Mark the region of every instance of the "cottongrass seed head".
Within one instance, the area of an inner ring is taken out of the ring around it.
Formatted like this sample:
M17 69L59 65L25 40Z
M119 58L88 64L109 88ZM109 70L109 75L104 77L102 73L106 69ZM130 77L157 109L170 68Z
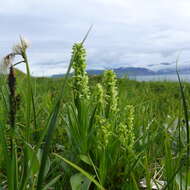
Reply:
M7 55L1 60L0 65L0 73L5 74L9 73L8 72L9 67L12 65L15 57L15 54L13 53L11 53Z
M14 54L18 55L22 55L24 51L25 53L26 50L29 46L29 41L24 38L21 36L20 38L20 42L18 44L14 45L12 49Z

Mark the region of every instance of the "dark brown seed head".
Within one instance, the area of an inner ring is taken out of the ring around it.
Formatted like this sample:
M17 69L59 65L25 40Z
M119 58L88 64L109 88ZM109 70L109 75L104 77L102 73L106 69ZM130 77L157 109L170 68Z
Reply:
M8 85L10 94L9 95L9 105L10 109L9 116L9 120L11 127L13 127L14 129L15 123L16 107L16 98L15 94L16 86L16 80L14 72L13 66L10 66L9 71L10 71L8 77Z

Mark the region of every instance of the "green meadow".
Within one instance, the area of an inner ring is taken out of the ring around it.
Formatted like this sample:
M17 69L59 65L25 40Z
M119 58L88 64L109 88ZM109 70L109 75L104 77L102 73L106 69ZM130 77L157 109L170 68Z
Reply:
M3 63L8 70L8 74L2 74L0 78L0 189L5 190L96 190L134 190L147 189L188 190L190 186L190 179L189 120L190 84L182 82L139 82L123 78L117 78L114 72L110 70L99 76L88 76L86 72L86 52L83 43L74 44L70 62L67 74L62 78L39 78L30 76L30 65L27 55L27 45L22 38L20 43L13 48L13 52L4 58ZM16 64L24 64L26 68L26 74L16 69ZM12 59L17 56L21 62L17 63ZM73 74L69 75L72 67Z

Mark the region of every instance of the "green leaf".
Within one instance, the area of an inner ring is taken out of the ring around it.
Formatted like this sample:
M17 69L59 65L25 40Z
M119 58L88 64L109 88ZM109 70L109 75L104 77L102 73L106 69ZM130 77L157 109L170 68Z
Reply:
M44 173L44 177L47 175L50 169L51 162L49 157L47 157L47 160L45 166ZM39 162L42 158L42 152L39 148L37 155ZM39 171L39 170L38 169L38 171Z
M31 165L30 168L34 176L39 170L40 164L39 160L37 156L37 152L35 152L35 150L30 146L32 145L26 144L27 151L29 160L27 161L30 161Z
M55 153L54 154L54 155L68 164L80 172L95 184L99 189L104 190L106 189L98 182L98 181L94 179L94 177L84 170L75 164L63 157Z
M9 189L12 190L14 189L13 183L14 184L13 178L12 176L14 171L13 171L10 162L11 164L10 154L9 156L9 151L5 136L4 126L1 122L0 124L0 141L1 147L2 145L4 159L6 160L6 164L5 166L7 174L8 186Z
M42 188L42 186L45 174L46 167L46 163L48 160L48 155L50 146L53 133L55 129L56 124L59 111L60 105L60 100L62 99L59 99L56 104L51 114L51 117L49 125L47 126L48 128L47 135L46 137L44 146L42 155L41 164L38 176L37 189L37 190L41 190Z
M74 175L70 178L70 182L71 184L72 190L88 190L90 186L91 182L89 179L82 174L80 173L78 173Z
M89 165L93 165L92 164L89 158L89 157L83 154L79 155L80 159L84 162Z
M185 179L183 175L181 174L182 175L178 174L177 174L175 179L177 184L180 189L181 190L185 190Z

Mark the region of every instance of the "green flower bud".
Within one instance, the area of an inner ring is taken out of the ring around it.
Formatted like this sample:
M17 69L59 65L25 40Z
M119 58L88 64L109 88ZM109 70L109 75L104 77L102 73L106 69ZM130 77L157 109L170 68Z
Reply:
M111 126L109 122L104 118L100 116L96 116L96 124L97 122L96 126L99 128L97 128L98 144L98 148L100 149L104 149L109 143L110 138L112 135Z
M135 140L134 129L133 121L134 119L134 107L131 105L127 105L129 106L126 106L124 110L125 112L125 118L126 118L125 122L120 123L117 129L117 132L119 140L122 146L126 149L132 149L134 145Z
M73 57L73 63L72 67L74 70L73 82L73 86L74 96L75 100L78 100L82 98L85 99L89 99L89 95L90 95L89 91L88 82L88 76L85 70L86 68L86 52L82 44L83 43L76 43L78 44L74 44L73 49L73 53L72 51Z
M111 70L108 70L104 72L103 82L105 91L106 110L106 113L116 113L118 110L118 91L116 85L116 77L115 73Z
M97 83L95 88L94 95L94 100L97 106L97 111L100 112L103 110L104 104L104 90L101 84L99 83Z

